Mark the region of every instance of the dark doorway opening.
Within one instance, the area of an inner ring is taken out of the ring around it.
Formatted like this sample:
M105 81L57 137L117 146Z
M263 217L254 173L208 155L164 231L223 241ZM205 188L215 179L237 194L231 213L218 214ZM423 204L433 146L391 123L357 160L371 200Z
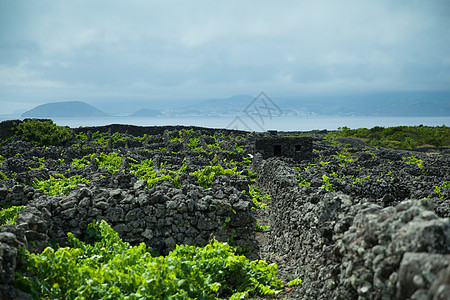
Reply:
M274 145L274 155L277 156L281 156L281 145Z
M300 152L302 147L300 146L302 145L295 145L295 150L296 152Z

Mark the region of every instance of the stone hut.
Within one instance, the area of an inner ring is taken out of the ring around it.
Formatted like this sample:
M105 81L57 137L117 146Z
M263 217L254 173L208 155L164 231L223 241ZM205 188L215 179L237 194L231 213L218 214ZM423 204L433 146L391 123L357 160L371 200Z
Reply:
M309 160L312 158L312 137L257 137L256 140L255 145L257 153L261 153L264 159L275 156L282 157L286 157L291 158L296 161Z

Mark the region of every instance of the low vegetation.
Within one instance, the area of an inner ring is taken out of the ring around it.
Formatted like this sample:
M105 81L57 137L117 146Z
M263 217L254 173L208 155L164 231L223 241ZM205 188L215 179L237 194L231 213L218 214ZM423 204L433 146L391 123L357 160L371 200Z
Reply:
M391 148L399 148L410 149L427 146L432 147L450 146L450 128L444 125L435 127L425 126L406 126L388 127L386 128L377 126L369 129L365 128L353 129L346 127L342 127L338 130L327 134L326 138L331 139L352 137L360 139L370 145Z
M80 183L87 183L90 181L84 178L83 179L80 175L76 175L68 178L61 174L55 174L52 176L51 174L49 179L45 180L35 180L32 184L33 187L37 189L41 189L50 196L65 194L69 193L72 188L77 186Z
M24 206L11 206L11 207L0 210L0 219L1 225L9 224L14 225L16 225L17 213L21 211L26 207Z
M16 134L20 136L22 140L31 142L38 146L60 146L64 144L72 135L72 131L68 128L63 126L59 126L55 124L51 120L47 121L42 121L35 119L28 119L16 126Z
M40 254L31 253L24 249L20 249L20 266L25 271L16 274L16 284L37 298L56 299L215 299L219 298L242 299L257 294L261 295L274 294L285 287L277 277L277 266L261 260L250 261L243 256L236 255L234 249L227 244L213 240L203 248L192 246L180 245L166 256L153 257L150 250L143 242L137 246L131 246L127 242L123 242L104 220L99 223L92 223L88 226L90 235L95 240L91 245L77 239L70 232L68 235L71 246L57 249L47 248ZM294 280L287 285L300 284L301 280Z
M231 176L235 175L237 176L241 176L241 172L237 171L237 167L228 169L223 168L220 164L216 166L207 166L203 168L189 174L192 175L197 178L199 185L205 188L209 188L212 187L212 184L216 177L222 175L227 175L227 174Z

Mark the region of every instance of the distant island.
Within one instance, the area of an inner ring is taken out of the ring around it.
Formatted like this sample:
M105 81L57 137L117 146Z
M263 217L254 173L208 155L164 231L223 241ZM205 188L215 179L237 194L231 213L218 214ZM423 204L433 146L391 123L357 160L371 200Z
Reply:
M67 102L58 102L50 103L39 105L30 110L25 112L20 116L25 117L104 117L108 116L106 113L82 101L71 101Z
M409 92L387 92L343 95L289 96L276 97L262 93L257 96L247 95L235 95L230 97L201 100L189 99L169 101L156 101L146 102L151 108L142 107L142 102L133 100L121 101L111 101L99 106L103 111L82 101L60 102L43 104L23 113L20 117L27 118L79 117L103 117L107 116L148 118L161 117L210 117L263 116L306 117L311 116L358 117L450 117L450 91L417 92L411 91Z

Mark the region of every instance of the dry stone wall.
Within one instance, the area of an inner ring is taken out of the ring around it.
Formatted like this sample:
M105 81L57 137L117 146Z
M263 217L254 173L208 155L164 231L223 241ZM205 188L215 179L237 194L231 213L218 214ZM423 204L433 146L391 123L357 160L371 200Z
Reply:
M249 181L248 172L243 172L243 176L217 175L210 188L201 187L196 178L188 174L218 161L242 160L243 154L236 153L236 147L246 145L246 140L234 138L240 132L232 131L220 131L220 150L211 148L217 147L217 140L209 135L219 133L211 129L190 131L190 137L184 136L187 128L177 127L141 128L130 126L115 125L99 129L109 132L111 128L120 130L128 138L111 143L110 135L106 146L92 139L80 143L74 138L62 147L36 147L32 144L14 138L1 144L0 151L2 158L0 170L9 177L3 180L0 189L0 207L26 205L25 209L18 213L16 226L8 225L0 226L0 299L27 299L26 295L13 287L17 260L17 247L24 247L33 252L40 252L47 246L67 246L67 233L71 232L78 238L84 240L88 224L97 220L106 220L124 241L136 244L143 242L150 246L155 253L166 254L180 244L203 246L212 239L233 244L249 251L257 249L254 237L256 223L248 190ZM159 181L149 189L146 180L139 179L130 169L129 162L153 159L153 170L157 171L161 168L177 169L184 163L186 170L178 175L177 187L170 181ZM89 179L88 183L79 184L66 195L49 196L41 190L33 188L30 184L37 179L44 180L59 173L67 178L76 175ZM94 159L113 152L122 157L120 171L112 173L98 166ZM71 166L71 162L91 154L95 156L86 167L80 169ZM188 138L196 138L202 150L192 151ZM8 128L14 124L10 122L0 126L8 138L11 134ZM139 139L130 134L153 133ZM45 160L44 166L37 158ZM95 133L97 128L91 128Z
M174 249L176 244L184 244L204 246L213 237L220 241L229 241L233 229L237 234L235 241L239 246L250 245L254 234L254 219L251 209L251 203L248 196L235 188L246 183L237 178L231 185L232 178L221 178L215 188L205 189L196 185L185 184L182 188L175 188L172 183L164 182L150 190L146 188L143 179L133 182L130 177L122 176L118 179L124 185L123 181L127 180L128 187L117 188L95 185L87 185L81 184L67 195L49 197L43 194L38 195L18 216L17 226L28 231L34 231L46 235L47 239L62 246L67 245L67 233L72 232L77 238L82 238L88 224L96 220L106 220L124 240L134 244L144 242L160 253L165 254L169 251ZM232 222L225 222L226 218L230 218ZM226 182L226 187L218 185ZM44 242L42 246L47 246Z
M303 284L288 296L292 299L446 299L450 290L450 211L448 188L439 194L433 188L449 178L450 161L445 151L440 158L426 159L428 155L382 149L366 149L360 142L348 150L328 144L315 143L314 161L296 162L278 158L263 159L258 153L253 159L253 171L258 174L258 186L272 197L269 210L269 242L261 256L277 263L284 281L301 277ZM81 128L74 131L120 132L135 136L147 134L143 139L131 138L113 142L110 135L106 146L89 140L82 143L72 140L64 147L34 147L31 143L15 140L1 143L1 155L5 157L0 168L10 178L3 180L0 190L0 205L27 205L17 218L17 226L5 225L0 227L0 299L28 299L26 295L13 287L18 246L37 252L50 245L66 245L68 231L84 240L86 226L94 220L106 220L121 237L132 244L144 242L160 254L165 254L179 244L204 245L212 238L222 241L230 241L249 250L259 250L255 238L255 217L248 194L249 172L240 166L243 177L225 175L217 177L210 188L201 187L190 173L213 162L239 160L247 153L256 153L255 145L257 134L246 134L246 140L235 138L240 132L227 131L218 148L214 129L196 129L189 137L198 139L198 149L192 150L185 130L181 140L177 140L181 127L142 127L123 125L112 125L99 128ZM163 164L180 166L185 160L186 172L179 175L179 187L168 181L161 181L150 189L129 170L127 158L138 160L152 159L155 171ZM57 172L67 177L77 175L90 179L89 183L80 184L65 195L50 196L29 186L34 179L47 179ZM69 168L70 161L92 154L98 157L102 152L106 154L114 152L123 156L120 171L113 174L92 163L83 169ZM406 164L404 158L415 154L424 164ZM8 136L12 122L0 124L0 135ZM337 153L346 150L353 160L344 161ZM299 175L310 186L299 186ZM34 157L46 159L43 168ZM324 185L324 174L328 174L329 188Z
M296 171L279 159L264 160L260 158L255 161L254 167L259 175L259 185L272 195L269 223L271 227L270 236L271 243L269 251L278 256L281 264L290 265L289 276L303 278L303 284L296 292L298 299L446 299L445 293L450 287L448 280L448 262L450 251L450 219L437 217L432 199L408 199L393 205L380 206L375 199L362 198L347 195L341 192L330 192L322 187L316 189L299 186Z

